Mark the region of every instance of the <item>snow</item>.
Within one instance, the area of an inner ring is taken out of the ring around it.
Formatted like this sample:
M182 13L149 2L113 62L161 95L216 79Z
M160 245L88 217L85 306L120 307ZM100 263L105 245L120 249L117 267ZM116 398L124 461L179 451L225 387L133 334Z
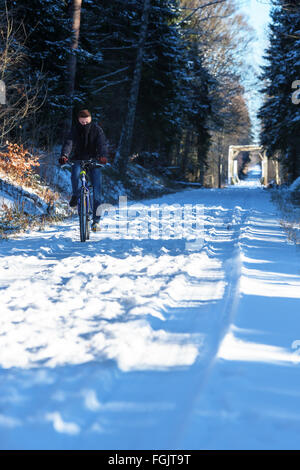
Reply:
M0 242L1 299L0 334L0 448L5 449L257 449L298 449L300 426L299 398L300 290L299 268L300 254L280 224L280 214L267 192L257 182L258 173L252 172L252 178L236 186L223 189L190 189L141 202L147 207L165 204L186 209L185 226L177 219L164 220L164 231L158 237L142 236L140 228L160 223L158 211L142 211L142 224L130 219L130 231L124 231L124 221L118 226L114 220L121 216L115 209L104 215L101 232L91 235L90 241L80 244L77 217L49 227L43 232L33 232ZM196 228L200 244L189 250L187 240L195 237L190 206L203 205Z
M0 191L0 212L4 205L5 206L9 207L9 208L14 206L14 202L15 202L13 197L9 195L2 191Z
M292 191L300 191L300 177L299 177L290 185L289 189Z
M2 189L0 189L0 212L5 205L12 208L17 207L20 211L24 211L29 214L33 214L38 215L45 213L47 210L48 205L45 201L34 193L24 189L20 186L10 184L0 179Z

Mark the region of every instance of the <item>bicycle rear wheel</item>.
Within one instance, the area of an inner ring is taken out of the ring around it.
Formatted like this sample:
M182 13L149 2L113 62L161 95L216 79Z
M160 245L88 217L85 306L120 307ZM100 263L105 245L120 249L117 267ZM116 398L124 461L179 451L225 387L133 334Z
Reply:
M80 196L80 209L79 213L80 231L80 238L81 242L85 242L89 237L88 218L88 214L87 205L88 207L87 197L88 197L85 189L83 188L82 188Z

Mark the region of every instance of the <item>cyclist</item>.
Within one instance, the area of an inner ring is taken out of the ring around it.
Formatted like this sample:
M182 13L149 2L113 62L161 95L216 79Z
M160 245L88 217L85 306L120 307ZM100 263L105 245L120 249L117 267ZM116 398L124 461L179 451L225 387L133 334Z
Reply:
M61 154L59 161L60 165L66 164L69 160L70 153L73 149L73 155L71 159L74 163L72 166L71 180L72 184L72 196L69 203L71 207L76 207L80 191L80 160L87 160L91 159L96 160L102 164L106 164L108 153L105 136L103 130L99 125L92 121L91 112L87 109L81 109L77 116L77 122L73 126L62 147ZM97 216L97 208L101 203L101 168L96 167L89 170L89 177L93 187L93 222L91 227L93 231L100 231L99 221L101 216Z

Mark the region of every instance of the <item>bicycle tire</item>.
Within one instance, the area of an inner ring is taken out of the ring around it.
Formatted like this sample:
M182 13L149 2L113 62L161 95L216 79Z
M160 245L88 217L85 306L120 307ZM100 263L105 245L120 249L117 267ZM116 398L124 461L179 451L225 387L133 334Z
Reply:
M86 192L84 188L82 188L80 195L80 211L79 215L80 229L80 240L81 242L85 242L87 238L87 220L88 216L87 211L87 197Z
M87 197L87 204L86 221L86 240L89 240L90 236L90 218L89 214L90 208L90 195L88 192Z

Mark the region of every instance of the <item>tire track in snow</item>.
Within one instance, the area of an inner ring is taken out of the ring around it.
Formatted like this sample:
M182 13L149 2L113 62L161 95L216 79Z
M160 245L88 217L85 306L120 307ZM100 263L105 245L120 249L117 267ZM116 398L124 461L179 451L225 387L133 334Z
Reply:
M195 381L189 385L190 394L182 402L183 411L181 421L178 425L171 440L177 449L181 448L181 442L186 431L189 426L194 411L198 403L201 398L201 394L212 372L217 356L219 348L237 312L239 303L239 289L241 274L241 254L240 239L241 233L250 216L249 211L245 211L240 207L242 200L240 204L229 210L230 214L226 214L222 221L223 228L230 226L231 237L228 239L223 251L217 254L223 261L223 265L227 284L223 299L223 303L219 312L219 316L217 325L218 329L213 338L212 336L211 348L205 359L205 367L201 372L194 370L194 375ZM214 245L218 245L223 238L223 234L214 229L211 242L205 247L206 251L216 254L218 250L214 249ZM194 365L194 369L198 367Z
M182 426L175 438L176 448L182 448L182 442L184 442L184 436L188 434L188 429L192 427L193 414L201 401L201 397L206 389L215 364L218 359L218 353L223 340L233 324L234 320L238 313L241 299L241 281L245 282L244 276L245 270L243 261L247 242L244 235L254 230L259 236L260 230L252 227L250 223L254 222L257 226L257 208L261 202L259 199L265 199L265 210L270 209L274 218L274 208L269 200L269 194L265 193L262 189L254 190L250 190L246 188L233 189L236 193L238 205L232 212L232 226L234 233L232 241L231 254L229 248L224 264L226 275L226 279L229 281L224 299L222 315L223 321L219 332L219 336L216 347L205 372L195 387L196 391L190 402L190 407L182 422ZM269 235L267 234L260 234L263 238ZM200 442L197 448L201 448ZM262 217L263 213L258 214Z

